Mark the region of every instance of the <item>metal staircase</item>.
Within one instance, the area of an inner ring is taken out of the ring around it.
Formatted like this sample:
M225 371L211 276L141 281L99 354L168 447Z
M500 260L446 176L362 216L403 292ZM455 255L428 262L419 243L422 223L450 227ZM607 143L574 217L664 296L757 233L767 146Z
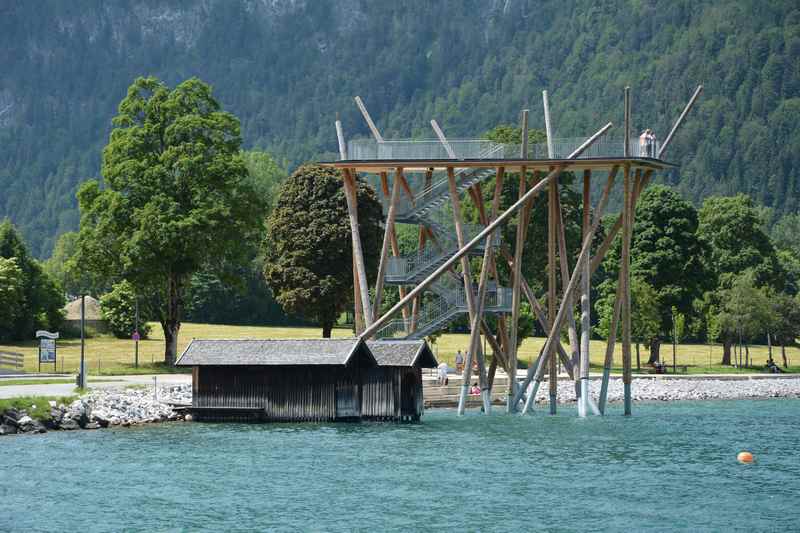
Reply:
M430 292L420 307L416 322L413 318L392 320L376 333L376 338L400 338L417 339L422 338L441 329L455 319L468 312L465 289L463 283L463 278L454 274L443 276L429 286ZM511 312L511 289L499 287L491 282L487 287L485 306L485 311L489 313Z
M442 265L459 249L450 202L449 178L445 174L434 181L430 186L415 194L413 203L405 194L397 200L395 218L397 222L423 225L430 228L436 241L423 249L403 256L389 258L385 279L386 284L412 285L420 282ZM436 280L428 287L429 293L423 298L417 318L397 319L390 322L376 334L377 338L403 338L416 339L424 337L444 327L454 319L468 312L466 296L462 277L453 271ZM485 311L489 313L511 312L511 300L510 289L500 288L491 283L487 290ZM495 169L487 168L468 171L461 170L456 173L456 190L458 195L494 175ZM493 143L480 154L482 159L502 156L506 146ZM465 240L470 240L482 230L482 226L465 223L462 227ZM485 243L481 243L470 251L471 255L482 255L485 249ZM499 232L491 245L498 246L500 241Z

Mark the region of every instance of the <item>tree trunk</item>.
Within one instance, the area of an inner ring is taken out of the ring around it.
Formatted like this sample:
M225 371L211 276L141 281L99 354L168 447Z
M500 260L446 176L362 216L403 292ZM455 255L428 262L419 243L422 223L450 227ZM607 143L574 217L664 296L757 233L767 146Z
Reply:
M749 344L745 344L745 367L747 368L749 367L751 362L750 359L749 348Z
M322 324L322 334L323 338L330 338L333 327L333 321L329 320L325 320Z
M784 343L782 341L781 344L781 355L782 353L783 364L784 368L788 368L788 362Z
M180 329L181 323L182 298L181 297L181 284L179 276L171 273L168 277L167 312L166 318L162 322L162 327L165 338L165 356L164 361L166 365L172 366L176 363L178 334Z
M731 365L731 354L732 342L728 339L723 339L723 357L721 363L722 365L729 366Z
M640 357L640 343L636 341L636 354L637 368L637 372L641 372Z
M650 356L648 360L648 364L653 364L658 362L660 357L660 348L661 340L656 338L651 340L650 345Z

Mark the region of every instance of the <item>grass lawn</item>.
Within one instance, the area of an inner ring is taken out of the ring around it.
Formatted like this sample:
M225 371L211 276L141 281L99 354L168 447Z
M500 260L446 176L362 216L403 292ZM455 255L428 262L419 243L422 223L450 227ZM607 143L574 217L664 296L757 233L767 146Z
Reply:
M152 338L139 342L139 369L134 368L134 342L127 339L117 339L110 336L97 336L86 341L85 355L90 375L110 375L144 373L188 372L184 369L167 368L163 365L164 341L160 325L153 323ZM178 344L178 353L182 352L193 338L215 339L270 338L320 338L322 328L238 326L185 323L181 327ZM689 365L688 373L742 373L760 371L767 358L767 346L750 346L750 353L755 365L753 369L738 369L719 365L722 355L722 347L718 345L709 350L708 345L682 344L677 349L677 365ZM447 333L440 336L432 348L438 359L453 366L455 354L458 349L467 350L468 334ZM58 371L73 373L77 371L80 357L80 341L74 339L58 340ZM0 351L14 351L25 354L25 371L36 372L38 351L36 340L0 346ZM534 359L544 343L544 338L526 338L519 351L519 361L528 363ZM602 368L605 351L605 341L596 340L591 342L591 363L594 371ZM786 348L791 372L800 372L800 348ZM613 370L616 374L621 371L621 344L616 344ZM663 362L672 363L672 345L663 345L661 353ZM352 330L340 328L332 331L333 337L352 337ZM643 366L650 354L643 345L639 347ZM780 349L776 348L772 351L776 362L781 363ZM53 364L43 364L42 372L53 372ZM635 372L636 366L635 348L632 355Z
M50 418L50 407L48 401L54 401L58 404L68 405L78 397L76 396L55 397L53 396L31 396L27 397L19 397L8 399L0 399L0 413L9 408L15 408L19 410L25 410L30 417L39 420L45 420Z

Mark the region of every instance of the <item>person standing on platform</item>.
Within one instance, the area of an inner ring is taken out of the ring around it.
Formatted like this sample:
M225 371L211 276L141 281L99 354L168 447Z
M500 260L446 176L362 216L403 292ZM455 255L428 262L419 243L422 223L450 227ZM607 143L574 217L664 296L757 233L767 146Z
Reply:
M639 137L639 157L646 156L648 148L647 149L649 135L648 134L649 130L645 129Z

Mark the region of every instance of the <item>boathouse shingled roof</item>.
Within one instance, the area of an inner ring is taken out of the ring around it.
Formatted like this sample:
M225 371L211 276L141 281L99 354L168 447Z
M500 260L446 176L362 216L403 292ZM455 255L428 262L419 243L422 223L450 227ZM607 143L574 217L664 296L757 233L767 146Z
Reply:
M426 341L422 340L396 340L388 341L370 341L367 344L379 366L418 366L422 368L436 368L438 363Z
M364 342L358 339L310 339L252 340L248 339L230 340L207 340L193 339L177 362L175 366L259 366L346 365L358 357L362 357L372 365L376 364L375 358Z

